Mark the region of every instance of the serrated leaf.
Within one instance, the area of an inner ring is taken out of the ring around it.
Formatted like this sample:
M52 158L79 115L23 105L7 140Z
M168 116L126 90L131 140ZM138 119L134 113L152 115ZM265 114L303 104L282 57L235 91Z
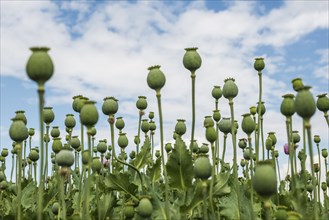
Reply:
M213 189L213 195L216 196L222 196L226 194L230 193L231 189L232 188L228 186L228 182L230 175L229 171L224 173L221 173L215 176L215 181Z
M133 165L139 170L145 167L148 163L151 157L151 151L150 153L151 147L149 138L146 138L142 147L141 146L141 151L136 155L136 159L133 161Z
M180 190L184 191L189 187L192 185L193 175L193 164L192 157L187 148L184 142L179 138L177 138L173 149L168 159L168 161L166 165L168 177L169 178L168 180L170 187Z
M109 174L105 180L105 185L112 190L114 190L124 192L128 194L133 198L137 200L138 200L135 195L138 187L130 181L129 176L127 173L121 173L117 174Z
M148 167L147 172L148 177L149 177L153 187L154 185L154 184L161 176L161 158L159 157L153 165L154 166Z
M35 184L36 183L30 182L22 191L22 195L21 202L22 206L26 211L26 209L30 209L34 210L36 203L36 196L37 188Z

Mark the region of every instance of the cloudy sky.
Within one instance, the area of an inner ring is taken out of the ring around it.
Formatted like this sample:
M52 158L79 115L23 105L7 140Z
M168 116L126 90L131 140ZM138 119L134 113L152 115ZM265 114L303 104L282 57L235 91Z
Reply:
M102 99L108 96L115 96L119 101L119 113L115 116L123 116L126 122L126 131L130 139L129 150L133 149L133 136L137 134L138 111L134 105L139 95L147 96L149 106L146 112L153 111L158 122L155 92L148 87L146 81L148 66L159 65L166 76L167 82L162 91L165 138L166 142L172 142L172 134L177 118L185 119L188 127L186 138L190 139L191 115L191 89L190 74L181 63L186 47L197 47L203 61L196 78L196 137L200 145L204 140L203 116L211 115L215 105L210 93L214 85L223 86L225 78L234 77L239 88L239 95L234 101L236 118L241 122L241 115L249 111L249 107L255 105L258 100L258 74L253 68L254 57L264 57L266 64L263 74L263 97L267 110L264 116L265 133L272 131L276 132L278 140L277 148L281 151L282 145L286 142L285 119L280 113L281 96L287 93L295 93L292 89L291 80L300 76L306 84L312 86L313 96L328 92L329 83L328 62L329 46L328 1L160 1L43 1L1 1L1 132L0 148L12 146L7 132L16 110L25 110L29 126L38 130L38 116L36 84L29 80L25 72L25 66L32 46L48 46L55 66L55 73L46 86L46 106L52 106L56 115L52 126L60 126L64 138L64 121L66 113L73 113L78 118L71 106L73 96L80 94L96 101L99 108L100 118L96 127L98 131L97 139L109 138L109 127L101 111ZM318 134L322 137L321 148L328 147L328 128L321 112L317 111L311 121L313 126L312 134ZM219 103L222 117L229 117L229 108L227 99L221 98ZM295 115L293 129L301 131L301 119ZM38 135L35 135L33 145L39 145ZM238 131L238 138L246 137L242 131ZM229 142L228 159L232 151ZM78 125L73 133L79 135ZM159 131L155 140L159 142ZM283 155L284 162L287 156Z

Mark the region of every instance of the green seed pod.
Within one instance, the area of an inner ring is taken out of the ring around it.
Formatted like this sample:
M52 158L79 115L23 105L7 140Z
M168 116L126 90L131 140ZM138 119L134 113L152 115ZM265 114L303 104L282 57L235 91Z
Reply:
M241 167L245 167L246 163L247 162L243 159L241 159L240 164Z
M259 105L259 103L258 101L257 104L256 111L258 115L258 109L259 107L260 105L261 110L261 116L263 116L264 115L266 111L266 106L265 108L264 102L260 102L262 103Z
M196 159L194 163L194 170L193 168L195 178L199 178L203 180L204 180L208 179L211 175L212 171L212 166L208 157L201 156Z
M136 152L135 151L131 151L129 155L130 159L134 160L133 159L136 157Z
M326 182L322 182L321 184L321 188L324 192L328 189L327 188Z
M134 143L137 144L135 145L140 144L140 139L137 135L135 136L134 137Z
M269 136L272 140L272 146L275 146L276 142L277 144L277 139L275 135L275 132L268 132L268 138Z
M53 121L55 117L54 113L52 109L52 107L44 107L43 112L44 117L43 119L44 123L49 125L52 121L53 123Z
M59 203L57 202L55 202L52 206L52 211L54 215L58 215L60 207Z
M73 97L72 107L75 112L80 112L78 108L78 103L83 96L81 95L77 95Z
M275 150L274 153L275 158L278 158L279 156L278 150Z
M157 91L160 91L163 86L165 85L166 80L165 76L161 70L159 65L155 65L157 66L152 66L148 68L149 72L147 78L147 83L150 88Z
M199 152L203 154L207 154L209 151L209 147L207 143L203 143L200 148L199 151Z
M277 183L275 170L271 161L269 160L267 161L258 161L257 165L256 166L255 171L252 182L253 183L253 187L257 193L261 196L265 197L269 197L277 192Z
M126 133L120 133L119 136L118 141L118 145L121 147L119 148L125 149L128 145L128 139L126 135Z
M295 112L295 106L294 95L292 94L287 94L282 96L283 98L282 102L281 103L280 109L281 113L282 114L287 117L291 117Z
M235 98L238 94L238 88L236 84L235 83L235 79L231 78L227 78L229 79L225 79L224 82L225 82L223 88L223 96L227 99L231 99Z
M89 150L84 150L82 153L82 161L83 165L88 165L91 160L91 156Z
M206 129L205 134L207 141L211 142L209 143L213 143L217 140L218 136L218 135L214 127L212 126L207 126Z
M186 133L186 129L187 129L185 124L185 120L183 119L177 119L177 122L175 126L175 130L176 134L177 134L181 136L185 134Z
M135 214L134 205L133 203L131 204L126 204L124 207L124 212L123 210L126 219L132 219L134 216Z
M56 162L59 166L68 167L72 166L74 163L74 156L71 150L67 149L63 149L65 148L61 149L59 153L56 156Z
M218 110L214 110L213 113L213 118L216 122L217 123L220 121L221 117L220 111Z
M74 119L74 115L72 114L67 114L64 122L66 127L70 129L73 129L74 128L76 124L76 120Z
M97 146L97 151L101 153L102 154L104 154L105 153L107 149L107 145L105 141L103 140L99 140L99 142Z
M16 116L15 114L15 119L22 120L26 126L27 122L27 119L25 115L25 111L21 110L19 110L15 112Z
M8 184L7 181L0 181L0 190L6 190L8 188Z
M35 129L34 128L30 128L28 132L30 134L28 135L32 137L33 135L34 137L35 132Z
M102 100L104 101L102 106L102 110L103 114L108 115L108 116L113 115L117 113L119 107L118 104L118 100L116 98L112 97L106 97Z
M77 113L78 111L80 113L83 106L84 106L85 102L89 100L87 97L82 97L84 96L80 97L81 98L77 99L76 106Z
M250 114L251 113L247 113L242 115L243 117L241 126L243 131L248 135L250 135L255 129L255 123Z
M11 139L16 142L19 143L23 141L28 138L28 130L26 126L23 121L19 119L13 118L12 121L12 123L9 129L9 134Z
M243 152L243 155L244 159L249 161L251 157L250 152L250 148L246 148ZM252 154L252 151L251 152Z
M264 58L255 58L254 67L255 70L259 72L261 72L265 67Z
M165 149L168 154L172 149L172 147L171 143L167 143L166 145L165 143Z
M4 157L0 155L0 162L5 162L5 157Z
M61 136L60 135L60 131L58 126L53 126L51 132L50 133L53 138Z
M321 150L322 157L327 158L328 154L327 148L326 150L325 148Z
M2 171L0 171L0 182L7 180L6 179L5 173Z
M273 143L272 139L269 137L267 137L265 144L267 150L270 151L272 149Z
M33 47L29 49L32 51L32 55L29 58L26 67L26 71L29 78L39 84L43 84L51 78L53 74L54 70L54 66L52 61L50 57L47 52L51 49L50 48L44 47Z
M289 211L288 213L287 211L288 218L287 216L287 220L298 220L302 219L302 216L298 213L294 211Z
M247 146L247 139L243 138L241 139L239 139L238 145L241 149L245 149Z
M147 101L145 96L138 96L138 99L136 103L136 107L141 111L145 110L147 107L148 106Z
M214 122L211 116L205 116L204 121L203 125L204 123L204 127L210 126L214 126Z
M72 148L77 149L81 144L79 139L78 136L72 136L71 140L71 144Z
M291 81L291 82L293 86L294 91L298 92L300 90L304 87L303 83L301 78L296 78Z
M319 144L321 140L319 135L314 135L314 142L318 144L318 142Z
M200 56L197 51L198 48L194 47L195 48L185 48L185 52L186 51L183 57L183 63L184 67L192 72L193 72L200 68L202 63L202 60Z
M117 117L116 120L115 125L117 129L121 131L124 127L125 125L125 123L122 117Z
M161 156L160 151L161 150L156 150L155 156L158 158Z
M153 207L152 204L148 198L142 198L139 202L139 204L137 208L136 209L137 212L139 216L141 216L143 218L147 218L151 217L153 211Z
M151 121L154 117L154 112L150 111L152 112L149 112L149 116L148 114L149 119L151 119Z
M147 133L149 131L150 127L149 122L148 124L148 119L143 119L141 123L141 130L145 133Z
M193 140L192 147L192 152L194 153L198 153L199 149L198 145L196 141L197 140Z
M84 106L82 108L80 113L80 117L81 123L89 128L93 127L97 122L99 117L97 109L95 105L96 102L94 101L88 101L90 100L86 101Z
M299 90L295 99L295 109L298 115L304 119L310 119L314 114L316 110L316 104L313 96L311 92L309 91L311 87L307 86L304 86L303 88Z
M93 147L92 150L94 154L97 154L97 147Z
M320 171L320 167L318 163L316 163L312 166L314 167L314 172L317 173Z
M212 97L217 100L222 97L222 91L220 86L214 86L213 90L212 91Z
M316 104L317 108L321 111L325 113L329 111L329 99L327 95L327 93L323 93L325 94L321 94L317 96L318 98Z
M300 140L300 134L299 136L298 131L293 131L292 133L292 137L294 144L298 143Z
M100 172L102 168L102 164L99 157L94 157L91 164L92 171L95 173L100 173Z
M231 119L229 118L222 118L221 122L220 120L218 127L219 125L219 130L225 134L227 134L231 132L232 126Z
M8 149L7 148L3 148L1 152L1 156L6 157L8 156Z
M248 109L250 109L250 114L254 116L256 115L257 111L257 107L256 106L252 106Z
M150 122L149 120L150 129L151 131L155 131L156 130L156 126L155 122L151 120Z
M286 206L282 206L278 205L277 207L277 211L275 213L275 219L278 220L287 220L288 216L287 211L288 208Z
M110 160L112 155L111 154L109 151L105 156L105 159Z
M52 148L53 152L57 154L58 153L60 152L63 147L61 140L61 138L53 138Z
M29 158L32 162L36 162L39 158L39 154L36 150L32 149L29 154Z
M49 143L50 142L50 138L49 135L45 134L44 133L44 138L43 138L45 143Z

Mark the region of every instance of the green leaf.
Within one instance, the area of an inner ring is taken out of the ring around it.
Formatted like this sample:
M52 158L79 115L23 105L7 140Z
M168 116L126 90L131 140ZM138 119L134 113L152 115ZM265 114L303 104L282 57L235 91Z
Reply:
M221 173L215 176L215 181L213 189L213 196L222 196L231 192L231 187L228 186L228 182L230 175L229 171L224 173Z
M150 151L151 147L149 138L146 138L142 147L141 146L141 151L136 155L136 159L133 161L133 165L139 170L145 167L148 163L151 158L151 153Z
M151 183L152 183L152 187L156 181L161 177L161 158L159 157L153 165L154 166L149 166L147 170L147 174L150 179Z
M36 183L30 182L22 191L22 195L21 202L22 206L25 210L30 209L34 210L36 207L36 196L37 188L35 184Z
M184 142L179 138L177 138L175 143L174 148L168 159L168 161L166 165L168 177L168 179L170 187L180 190L184 191L189 187L192 185L193 175L193 164L192 157L187 148Z
M138 187L135 184L131 183L131 181L128 174L126 173L120 173L118 174L109 174L105 180L105 185L112 190L115 190L127 193L129 195L133 198L137 200L139 199L135 196Z

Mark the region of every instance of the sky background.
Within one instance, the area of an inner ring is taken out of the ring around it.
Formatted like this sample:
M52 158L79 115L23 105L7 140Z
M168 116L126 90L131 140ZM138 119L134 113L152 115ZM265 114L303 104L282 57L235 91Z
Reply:
M312 86L313 96L329 92L328 42L329 36L328 1L78 1L43 1L1 1L1 64L0 149L12 147L8 132L11 120L17 110L25 110L28 121L28 128L32 127L36 129L36 134L33 139L33 146L38 146L38 110L37 85L27 77L25 70L26 63L31 53L30 46L47 46L51 48L49 52L55 66L54 76L46 83L46 106L52 106L55 113L55 120L50 126L60 126L62 138L65 132L64 120L66 114L73 113L78 122L78 116L72 109L72 97L79 94L96 101L100 116L97 127L96 145L99 139L110 139L109 126L101 110L103 97L114 96L119 100L119 110L116 116L123 116L126 123L125 129L130 141L127 152L134 148L133 137L137 134L138 112L135 106L138 95L147 96L149 107L145 112L154 111L158 127L158 114L155 92L148 87L146 81L149 66L160 65L166 76L166 84L162 91L165 142L171 142L176 119L185 119L188 128L185 137L188 141L191 131L191 87L190 72L183 67L182 60L186 47L197 47L203 62L196 74L196 138L199 144L205 142L203 123L204 116L211 115L215 105L211 93L214 85L223 86L225 78L234 77L239 88L239 95L234 99L235 117L241 123L241 115L249 111L249 107L255 105L258 100L258 74L253 68L254 57L264 57L266 66L263 72L263 97L267 110L264 116L264 125L265 139L269 131L276 132L278 142L276 146L281 156L281 169L286 169L288 156L283 155L282 145L286 142L285 117L280 114L281 96L287 93L294 93L290 81L297 77L303 78L304 84ZM321 136L320 148L326 148L328 144L328 127L321 112L317 111L312 120L312 135L317 134ZM219 102L219 108L223 117L230 117L228 101L222 97ZM293 115L293 130L301 130L302 126L300 117ZM229 162L232 157L232 145L229 141L226 157ZM72 134L79 136L80 132L78 124ZM236 137L242 138L246 136L240 129ZM159 132L156 132L156 144L159 140Z

